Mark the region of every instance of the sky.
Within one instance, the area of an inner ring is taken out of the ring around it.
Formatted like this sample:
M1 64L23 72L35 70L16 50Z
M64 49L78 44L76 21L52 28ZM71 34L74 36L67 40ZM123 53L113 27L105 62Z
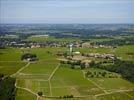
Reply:
M94 23L134 23L134 0L0 0L0 23L89 23L87 24Z

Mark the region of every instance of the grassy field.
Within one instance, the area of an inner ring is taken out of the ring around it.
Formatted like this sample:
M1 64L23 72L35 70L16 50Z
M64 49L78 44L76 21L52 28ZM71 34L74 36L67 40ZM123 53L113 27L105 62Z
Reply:
M16 97L15 100L28 100L26 99L32 100L36 100L36 96L35 96L32 94L26 91L21 89L17 89Z
M36 79L34 79L30 78L32 79L27 78L29 79L26 79L22 78L24 79L18 78L17 81L17 86L28 89L35 93L39 93L37 92L42 91L43 93L43 95L45 95L49 96L50 94L48 81L47 80L39 79L36 77Z
M44 42L48 41L51 42L49 41L62 42L67 42L80 41L80 39L76 38L61 38L47 37L34 37L30 36L32 37L27 37L29 38L25 40L27 41L31 41L38 42Z
M134 89L134 84L125 80L121 78L91 78L89 79L93 81L106 90L111 91L117 90L120 89L125 90L130 89Z
M68 68L64 67L60 67L57 71L52 79L52 91L54 96L61 96L66 94L67 95L72 94L76 96L89 95L96 94L104 92L99 89L93 84L86 79L85 79L81 70L75 70Z
M110 94L103 96L101 96L96 99L101 100L133 100L134 98L134 91L130 92L116 93Z
M20 60L20 58L23 53L24 52L28 52L36 54L39 59L38 61L30 63L29 65L15 75L16 79L16 84L17 86L23 88L21 89L17 89L16 98L16 100L25 100L29 99L34 100L36 99L35 95L29 92L30 90L31 91L36 94L40 91L42 91L44 96L52 96L56 97L73 94L76 97L80 97L75 99L78 100L126 100L130 100L134 97L134 93L132 92L119 92L121 91L130 90L134 89L134 84L121 78L85 78L84 75L83 71L79 69L72 69L68 67L62 67L64 66L57 67L59 63L60 62L56 59L58 58L55 54L60 51L66 51L69 49L65 48L61 48L47 47L45 48L37 48L31 49L25 48L27 49L12 48L0 49L0 73L8 74L10 75L15 73L20 69L24 67L28 62L24 62ZM125 60L133 60L133 56L128 55L128 52L133 54L133 46L122 46L117 48L116 47L115 51L109 48L98 48L94 49L80 48L74 49L83 52L93 52L104 53L108 53L112 52L120 56ZM42 100L56 100L56 98L43 97L39 99ZM100 95L98 94L106 94L104 95L97 96L95 95ZM28 89L29 91L28 91L24 89ZM118 92L120 93L115 93Z
M19 70L21 68L27 64L24 62L0 62L0 73L7 75L9 75L13 74Z
M22 72L22 73L29 74L44 74L48 76L51 74L54 69L58 64L55 62L49 63L51 62L42 62L44 61L40 62L32 63L28 66L30 67L25 68Z
M4 49L0 49L0 61L20 61L21 59L20 58L22 54L22 53L21 49L15 48L8 48Z
M110 48L77 48L73 50L80 51L82 53L113 53L112 49Z
M124 60L134 61L134 45L126 45L124 46L120 46L116 49L115 50L115 54L120 57Z

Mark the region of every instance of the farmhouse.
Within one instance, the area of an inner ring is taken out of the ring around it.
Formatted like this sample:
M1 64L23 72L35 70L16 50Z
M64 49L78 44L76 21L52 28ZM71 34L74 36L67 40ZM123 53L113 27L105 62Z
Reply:
M86 43L82 43L82 48L88 48L92 47L90 43L88 42L84 42Z

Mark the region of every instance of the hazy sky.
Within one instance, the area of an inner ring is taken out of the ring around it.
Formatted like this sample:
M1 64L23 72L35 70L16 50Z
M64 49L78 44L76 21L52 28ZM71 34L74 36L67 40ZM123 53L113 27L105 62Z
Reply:
M134 0L0 0L0 23L134 23Z

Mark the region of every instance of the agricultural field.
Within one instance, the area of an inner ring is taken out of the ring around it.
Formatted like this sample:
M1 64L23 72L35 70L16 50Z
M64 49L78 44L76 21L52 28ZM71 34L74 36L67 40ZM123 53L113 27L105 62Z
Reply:
M105 53L113 53L113 52L112 48L77 48L74 50L79 51L82 53L102 53L100 54Z
M69 95L73 94L75 96L92 95L93 94L103 93L103 91L97 88L94 84L90 82L86 79L85 79L81 70L74 70L69 68L63 67L61 66L57 71L55 74L55 75L52 79L52 92L54 96L61 96L65 94L71 94Z
M26 91L22 89L17 89L16 98L16 100L26 100L28 98L31 100L36 100L36 96L35 96L27 91Z
M21 68L25 66L27 64L24 62L13 62L3 61L5 62L0 62L0 73L3 73L5 75L11 75L15 73Z
M133 100L134 96L134 91L133 93L134 88L134 84L128 81L121 78L122 77L116 78L86 78L84 74L84 70L78 69L71 69L69 65L65 67L62 65L59 64L61 63L57 60L59 56L56 56L56 53L60 51L66 51L69 49L68 48L46 47L44 48L32 48L34 49L26 48L21 49L17 48L12 48L0 49L0 73L4 73L5 75L9 75L16 78L16 83L15 85L17 89L16 90L16 100L25 100L28 98L32 100L36 100L37 98L40 100L58 100L60 96L61 97L69 95L73 95L75 99L68 99L71 100ZM85 52L91 52L106 53L111 52L118 54L118 55L123 57L123 54L128 52L133 53L132 48L133 50L133 46L121 46L123 47L119 47L113 52L112 49L108 48L85 49L79 48L75 49L76 51ZM37 55L37 56L39 60L32 62L25 61L21 61L21 55L25 52L29 52ZM37 94L40 90L43 94L40 98ZM133 55L130 59L128 56L129 60L133 60ZM92 71L99 71L96 69L92 69ZM129 52L127 48L131 48Z
M31 36L27 38L26 41L30 41L39 42L45 42L50 41L48 42L52 41L51 42L53 41L58 42L67 42L80 41L80 39L76 38L60 38L48 37L50 36L46 37L35 37Z
M125 46L120 46L115 49L115 55L116 55L122 58L123 60L134 61L134 45L123 45Z
M134 96L134 91L130 92L126 92L120 93L114 93L103 96L100 96L96 99L101 100L133 100L134 99L133 94Z
M22 54L22 50L17 48L7 48L3 49L0 49L0 61L21 61L20 57Z

